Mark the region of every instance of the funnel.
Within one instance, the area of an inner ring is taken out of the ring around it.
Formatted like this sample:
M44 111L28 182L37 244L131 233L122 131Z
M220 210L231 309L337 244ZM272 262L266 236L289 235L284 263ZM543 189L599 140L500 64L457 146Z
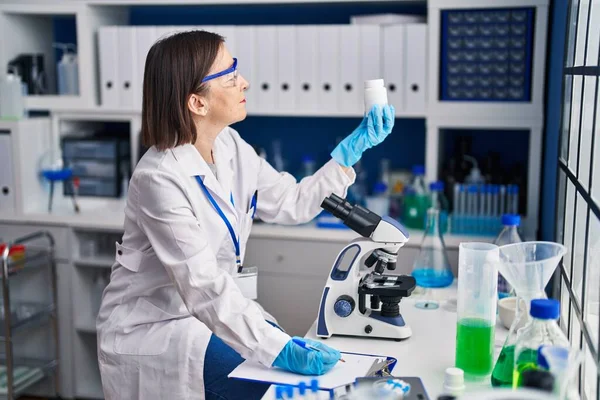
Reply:
M544 292L545 287L549 281L561 258L565 255L567 251L566 247L560 244L551 242L525 242L502 246L499 248L500 256L500 264L497 266L499 271L515 290L520 297L529 298L533 297Z
M525 242L501 246L499 250L500 261L498 265L498 270L514 289L518 298L517 304L524 302L526 306L526 313L522 312L521 307L517 307L514 320L492 373L492 383L494 387L502 386L511 387L513 382L514 354L517 337L523 328L516 330L518 326L522 325L521 320L529 315L531 299L540 298L547 298L544 290L561 258L566 254L567 250L565 246L551 242Z

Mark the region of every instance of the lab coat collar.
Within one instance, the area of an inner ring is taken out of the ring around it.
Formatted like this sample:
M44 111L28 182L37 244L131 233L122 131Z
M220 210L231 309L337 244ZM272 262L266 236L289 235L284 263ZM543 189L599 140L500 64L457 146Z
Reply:
M213 155L217 170L218 182L207 163L202 157L196 148L191 144L186 144L175 147L172 150L174 156L184 170L188 172L189 176L200 176L207 188L221 200L219 203L221 207L226 206L237 217L235 210L230 200L233 176L233 172L231 164L235 151L235 146L228 146L226 134L223 130L216 139L213 148Z

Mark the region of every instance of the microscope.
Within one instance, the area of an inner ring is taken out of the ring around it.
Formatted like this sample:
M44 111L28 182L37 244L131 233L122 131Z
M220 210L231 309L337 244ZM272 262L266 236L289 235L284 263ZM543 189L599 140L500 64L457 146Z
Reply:
M336 335L362 336L400 340L410 337L412 332L400 313L399 304L402 298L410 296L416 285L416 280L412 276L385 275L385 270L395 270L398 250L408 241L409 235L405 227L389 217L382 217L358 205L353 205L333 193L322 202L321 207L343 221L345 225L358 233L363 237L356 238L340 251L333 265L321 298L317 327L317 336L325 338Z

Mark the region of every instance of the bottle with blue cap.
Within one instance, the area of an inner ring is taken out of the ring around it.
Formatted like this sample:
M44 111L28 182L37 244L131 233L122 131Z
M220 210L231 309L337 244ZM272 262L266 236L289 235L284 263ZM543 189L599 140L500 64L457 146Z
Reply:
M389 215L390 205L390 198L387 194L388 188L385 183L380 181L375 184L373 188L373 192L372 196L367 197L366 202L366 208L375 213L383 217Z
M445 187L443 181L436 181L429 184L430 194L430 202L432 207L439 210L440 226L440 230L442 233L446 233L448 229L448 223L449 203L444 193Z
M526 371L531 370L535 370L541 368L538 362L538 349L542 346L547 345L569 347L569 342L557 323L560 313L560 304L557 300L549 299L533 299L531 303L530 315L532 318L528 324L522 329L516 342L515 351L513 375L513 388L522 387L521 375Z
M502 217L502 221L503 229L493 243L499 246L523 242L518 232L518 228L520 225L520 216L516 214L504 214ZM510 295L512 288L508 282L499 273L498 278L498 293L499 299Z
M404 201L403 224L409 228L418 229L424 229L427 209L429 208L429 201L428 190L425 184L425 168L421 165L413 166L413 180L410 186L405 190Z

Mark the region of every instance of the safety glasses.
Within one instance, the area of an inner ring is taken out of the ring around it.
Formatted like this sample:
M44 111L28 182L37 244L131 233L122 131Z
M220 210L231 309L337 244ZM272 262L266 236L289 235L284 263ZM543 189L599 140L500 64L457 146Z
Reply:
M218 78L225 77L219 81L225 86L237 86L237 79L239 74L237 68L237 58L233 58L233 63L231 67L227 69L217 73L209 75L202 79L202 83Z

